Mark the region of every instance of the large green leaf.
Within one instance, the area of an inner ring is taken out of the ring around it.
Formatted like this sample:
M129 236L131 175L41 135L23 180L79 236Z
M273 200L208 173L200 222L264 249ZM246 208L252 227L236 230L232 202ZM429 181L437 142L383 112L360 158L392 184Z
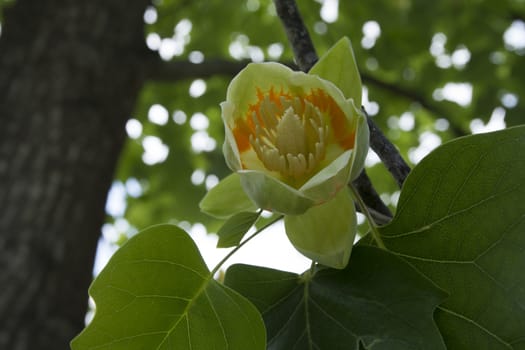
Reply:
M525 234L525 126L492 133L466 137L444 145L431 154L416 167L406 181L400 198L398 211L391 224L381 229L384 241L387 247L404 258L440 287L449 292L450 296L436 314L436 319L449 349L525 349Z
M267 327L269 349L297 350L308 349L334 350L339 349L359 349L360 342L368 349L380 350L433 349L444 349L443 342L432 317L434 311L445 295L407 263L387 252L373 247L360 246L355 248L347 268L343 270L325 269L318 272L312 277L307 272L302 276L287 272L246 265L234 265L226 272L225 283L238 291L252 301L262 313Z
M265 349L265 330L260 314L251 303L234 291L213 279L195 245L186 232L173 225L160 225L148 229L129 240L112 258L90 288L90 294L96 302L96 313L92 322L71 344L73 350L96 349L126 350L141 349L181 350L186 349L226 349L230 350Z

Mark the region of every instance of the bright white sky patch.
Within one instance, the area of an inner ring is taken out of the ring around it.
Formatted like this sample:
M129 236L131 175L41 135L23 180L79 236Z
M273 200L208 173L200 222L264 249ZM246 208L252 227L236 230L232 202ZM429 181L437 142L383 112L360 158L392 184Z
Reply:
M106 265L111 257L116 251L118 249L118 245L112 243L106 239L102 235L98 242L95 260L93 270L93 275L96 276L99 274ZM85 318L89 321L88 317Z
M128 135L131 139L135 139L139 138L142 134L142 132L143 128L141 122L136 119L131 119L127 120L126 127L126 131Z
M390 197L390 203L395 206L397 206L399 199L400 195L400 191L395 191Z
M209 152L213 151L216 147L216 140L209 136L209 134L205 131L201 130L196 132L192 134L191 139L191 144L193 151L197 153L203 152Z
M262 49L260 47L254 46L248 46L247 50L250 58L253 62L263 62L265 57L264 58L264 53Z
M175 36L182 37L189 35L192 29L192 22L188 19L184 18L179 21L175 27Z
M169 147L162 142L161 139L155 136L147 136L143 138L142 144L144 151L142 158L143 162L148 165L152 165L164 162L169 154Z
M244 246L231 257L222 267L223 271L232 264L239 263L261 266L299 273L302 273L310 267L311 261L303 256L295 250L287 238L284 229L284 224L280 221L264 231ZM216 248L216 244L218 239L216 235L207 234L205 227L199 223L191 227L190 234L195 241L208 267L211 269L227 255L234 248Z
M187 119L187 117L186 113L180 110L177 110L173 112L172 118L175 123L179 125L181 125L185 123Z
M445 46L447 39L446 35L444 33L438 32L432 37L430 49L429 49L432 56L437 57L445 53Z
M442 101L443 99L454 102L464 107L470 105L472 98L472 85L469 83L448 83L442 88L435 89L433 93L433 98L438 101Z
M193 184L197 186L202 184L205 181L205 177L206 175L204 171L200 169L196 169L192 174L190 179L192 183Z
M193 114L190 120L190 125L192 129L197 131L202 130L206 130L209 126L209 120L207 116L202 113L198 112L194 114Z
M471 56L471 54L468 48L463 45L461 45L452 53L451 57L451 61L453 65L456 69L463 69L467 64L470 60Z
M525 22L519 20L515 20L517 21L513 21L509 28L505 31L503 37L505 44L508 49L513 51L517 51L525 49Z
M437 135L431 132L426 132L422 133L419 137L419 141L420 143L418 147L409 149L408 155L411 162L415 164L419 163L425 156L441 144L442 142L441 138Z
M448 120L443 118L440 118L436 120L434 126L437 131L444 131L448 130L450 124Z
M338 17L338 0L323 0L322 2L322 6L320 11L320 15L323 20L324 21L328 23L332 23L336 21Z
M182 19L176 24L174 31L174 36L160 39L160 45L152 36L151 43L149 34L146 40L148 46L152 49L158 49L160 57L164 60L171 60L175 56L179 56L183 54L186 46L190 41L190 35L192 28L192 22L187 19Z
M363 48L368 49L372 48L375 44L381 33L380 25L375 21L368 21L363 24L362 31L364 36L363 37L361 41L361 44Z
M160 37L157 33L149 33L146 38L146 43L149 49L150 49L155 51L160 49L162 42L161 38Z
M165 38L161 40L161 43L159 49L159 54L163 60L169 60L173 58L174 56L178 56L182 54L184 50L184 43L180 41L175 40L172 38Z
M190 62L195 64L199 64L203 62L205 57L203 53L200 51L193 51L189 53L188 58Z
M258 46L249 45L249 39L245 34L240 34L229 44L229 52L231 57L238 60L249 58L254 62L262 62L265 58L263 50Z
M115 227L115 226L109 223L105 223L102 228L102 234L104 238L105 239L110 242L117 242L119 238L120 235L118 231Z
M216 186L219 182L219 180L217 176L213 174L211 174L207 176L205 182L206 188L208 191L212 188Z
M153 123L159 125L165 125L167 122L169 118L169 114L167 109L163 106L159 104L154 104L149 108L148 115L148 120Z
M205 81L201 79L195 79L191 84L189 88L189 93L191 97L196 98L201 96L205 93L207 86Z
M370 101L369 98L368 89L365 85L362 88L362 104L364 107L366 111L369 116L375 116L379 112L379 108L380 108L378 103L374 101Z
M284 49L283 45L280 43L274 43L269 45L267 51L270 58L275 59L275 60L280 58L283 53Z
M126 191L125 187L123 183L119 181L114 181L108 193L105 209L107 214L114 217L119 217L124 215L126 208Z
M501 107L494 108L494 110L488 123L484 124L482 120L478 119L472 120L470 124L470 128L473 134L483 133L495 131L503 129L506 127L505 118L505 109Z
M368 150L367 156L365 160L365 166L367 167L371 167L381 162L380 158L379 157L375 152L370 149Z
M238 41L233 41L229 46L229 50L230 56L234 58L235 59L239 60L243 58L244 58L244 48L242 44Z
M400 129L404 131L410 131L414 128L415 124L415 118L412 112L404 112L399 119L399 120L398 124Z
M518 103L519 99L517 95L512 93L506 93L501 96L501 101L504 107L511 109L515 107Z
M131 177L126 180L125 185L126 190L128 195L131 197L136 198L142 195L143 191L142 185L140 183L136 178Z
M452 66L457 69L460 70L464 68L467 65L471 58L471 53L469 49L464 45L458 45L456 49L450 55L446 51L446 46L447 38L444 33L438 32L433 36L429 50L432 56L435 57L435 62L438 67L444 69L450 68Z
M145 23L150 24L152 24L156 22L158 17L157 11L155 7L151 6L148 6L145 11L144 14L144 19Z

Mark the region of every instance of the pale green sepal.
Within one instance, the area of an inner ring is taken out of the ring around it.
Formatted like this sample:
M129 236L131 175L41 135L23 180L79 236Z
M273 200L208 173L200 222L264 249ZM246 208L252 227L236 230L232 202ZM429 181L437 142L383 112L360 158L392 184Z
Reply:
M226 219L242 211L254 212L257 210L257 206L253 202L246 194L241 184L239 175L236 173L230 175L222 180L206 194L199 204L200 209L205 213L212 216Z
M234 171L241 170L241 165L239 153L236 145L234 137L231 130L228 126L226 122L226 117L224 118L225 130L225 141L223 145L223 153L228 167ZM234 114L235 108L233 104L226 101L220 104L222 111L222 116L230 116Z
M317 63L313 66L309 72L333 83L340 89L347 98L352 98L357 106L361 106L362 96L362 88L360 75L357 66L350 39L343 37L322 56Z
M335 198L328 202L321 205L310 208L305 214L293 216L289 215L284 218L286 233L290 241L297 250L307 257L323 265L338 269L342 269L347 265L355 236L357 224L354 204L347 189L339 191Z
M236 214L228 219L218 231L217 234L219 238L217 244L217 248L227 248L239 245L242 239L245 235L258 219L260 214L260 210L259 212L241 212Z
M352 166L351 159L353 150L348 150L342 154L331 163L307 181L299 190L303 194L312 199L317 203L323 203L333 198L340 189L347 186L349 179L349 174Z
M364 167L365 160L367 156L369 148L369 129L367 121L365 116L361 113L359 113L357 119L357 125L356 136L354 146L354 150L356 150L352 155L353 158L351 162L352 166L351 165L350 181L352 181L358 177Z
M313 200L306 197L297 190L278 180L260 171L250 170L238 171L240 177L242 186L248 195L256 204L260 208L277 213L288 215L288 214L295 215L303 213L315 204Z

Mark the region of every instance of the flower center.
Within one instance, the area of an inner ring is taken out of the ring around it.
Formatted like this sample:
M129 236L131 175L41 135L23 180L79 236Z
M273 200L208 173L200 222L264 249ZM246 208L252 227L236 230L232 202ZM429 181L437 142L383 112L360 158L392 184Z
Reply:
M255 132L251 134L249 140L258 157L269 170L279 172L284 176L296 179L301 178L313 172L317 166L324 158L326 149L325 142L328 132L328 128L321 113L318 108L308 101L296 97L291 99L281 96L279 100L271 99L266 95L259 105L259 113L253 112L252 119L255 126Z

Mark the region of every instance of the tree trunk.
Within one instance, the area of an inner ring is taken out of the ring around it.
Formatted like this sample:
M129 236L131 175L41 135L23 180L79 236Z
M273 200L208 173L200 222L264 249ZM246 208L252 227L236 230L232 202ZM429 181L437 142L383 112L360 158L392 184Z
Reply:
M132 111L143 81L138 64L149 54L144 46L143 13L149 1L95 0L19 0L5 11L0 43L0 349L18 350L27 349L68 349L70 340L83 328L93 261L100 230L104 220L105 199L125 136L125 122Z

